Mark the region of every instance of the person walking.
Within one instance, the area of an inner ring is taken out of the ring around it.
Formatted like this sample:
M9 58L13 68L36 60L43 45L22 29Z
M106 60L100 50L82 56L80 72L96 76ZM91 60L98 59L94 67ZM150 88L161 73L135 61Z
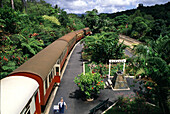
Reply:
M61 97L61 99L59 103L58 102L59 109L59 113L64 113L64 108L66 107L67 110L67 106L63 99L63 97Z

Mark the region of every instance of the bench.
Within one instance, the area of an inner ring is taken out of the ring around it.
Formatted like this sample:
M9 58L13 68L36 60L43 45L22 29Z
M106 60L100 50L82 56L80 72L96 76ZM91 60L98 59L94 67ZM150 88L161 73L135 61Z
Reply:
M95 114L96 111L101 108L106 104L107 104L108 100L109 102L109 97L107 100L105 100L93 108L91 109L89 114Z

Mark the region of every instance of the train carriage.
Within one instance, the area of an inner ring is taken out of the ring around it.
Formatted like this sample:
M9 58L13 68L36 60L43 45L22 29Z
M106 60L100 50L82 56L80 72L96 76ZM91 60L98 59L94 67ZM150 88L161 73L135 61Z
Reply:
M67 56L67 49L68 43L65 41L61 40L57 40L51 44L34 56L18 68L11 73L10 76L16 76L14 75L20 76L24 76L29 77L34 79L39 83L40 93L40 102L42 106L42 110L43 110L46 103L53 87L55 83L59 83L60 81L60 70Z
M91 35L92 33L89 27L87 27L82 30L84 30L84 34L87 35Z
M69 33L58 39L59 40L63 40L67 42L68 44L68 51L69 49L68 54L70 51L73 47L76 42L76 36L75 32L70 32L72 33Z
M83 29L75 31L76 35L76 41L77 41L81 40L84 36L84 30Z
M1 80L1 106L0 113L3 114L40 114L41 112L41 110L39 102L39 95L38 88L39 86L37 82L33 79L27 77L21 76L14 76L12 77L7 77Z
M7 114L15 113L18 114L18 113L25 114L39 114L44 111L45 106L55 83L60 83L60 73L67 57L72 48L78 40L82 39L85 35L90 35L91 33L90 29L88 27L84 29L83 29L73 32L67 34L55 41L30 59L15 70L5 78L1 80L2 84L1 88L2 92L2 97L1 104L3 105L1 110L0 108L0 113ZM12 102L8 108L7 106L8 102ZM10 109L11 110L6 110L6 109ZM14 104L17 103L17 105Z

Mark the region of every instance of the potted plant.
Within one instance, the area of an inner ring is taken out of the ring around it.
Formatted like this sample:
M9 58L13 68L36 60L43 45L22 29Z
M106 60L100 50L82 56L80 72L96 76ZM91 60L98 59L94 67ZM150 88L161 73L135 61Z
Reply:
M89 101L93 100L94 96L95 95L100 93L100 89L104 89L104 82L102 80L102 78L101 78L99 73L93 73L89 72L84 74L83 73L77 76L74 81L80 89L85 95L87 100L91 100Z

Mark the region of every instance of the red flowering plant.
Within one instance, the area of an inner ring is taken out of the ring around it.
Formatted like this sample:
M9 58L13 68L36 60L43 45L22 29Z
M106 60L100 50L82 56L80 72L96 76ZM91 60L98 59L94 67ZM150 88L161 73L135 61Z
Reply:
M83 93L85 94L86 98L87 99L94 98L94 95L99 94L101 89L104 89L104 84L105 84L102 80L102 78L101 78L99 73L93 73L89 72L84 74L83 73L79 75L76 77L75 77L74 81Z
M93 62L89 64L88 65L88 66L92 73L96 73L96 72L100 73L102 77L106 77L109 73L109 65L108 64L98 63L100 64ZM123 64L121 63L115 63L117 64L112 64L111 67L111 74L112 76L119 70L123 69Z

